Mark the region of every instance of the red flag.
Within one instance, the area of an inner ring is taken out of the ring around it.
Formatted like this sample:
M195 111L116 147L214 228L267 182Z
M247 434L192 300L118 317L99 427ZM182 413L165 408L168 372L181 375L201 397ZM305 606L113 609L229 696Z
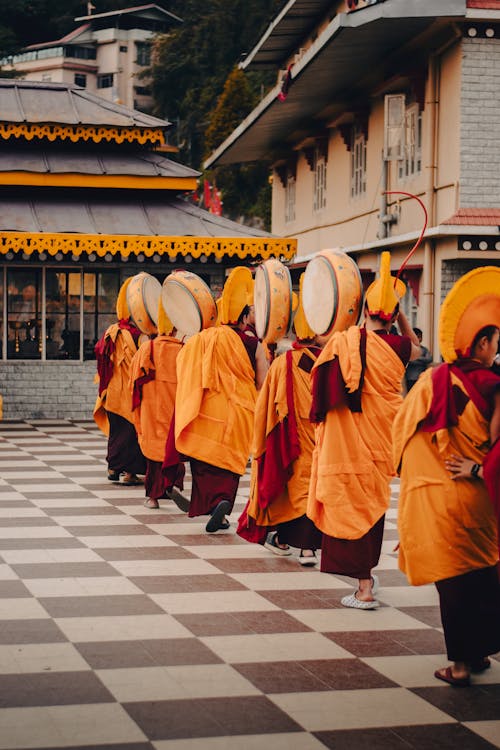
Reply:
M211 212L212 210L212 205L211 188L209 183L207 179L204 182L204 197L205 209Z
M212 193L212 211L215 215L222 216L222 207L221 194L214 182Z

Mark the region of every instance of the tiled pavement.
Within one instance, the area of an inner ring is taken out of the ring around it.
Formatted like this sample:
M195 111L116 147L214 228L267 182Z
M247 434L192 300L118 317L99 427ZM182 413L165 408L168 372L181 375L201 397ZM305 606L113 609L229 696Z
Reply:
M381 609L364 613L342 608L339 599L352 588L347 580L300 567L296 558L277 558L261 547L245 543L232 530L209 537L199 519L190 520L165 500L159 512L145 510L141 489L112 485L105 478L105 441L92 423L37 421L0 423L0 748L101 748L127 750L263 750L335 748L339 750L480 749L500 747L500 660L476 680L473 688L461 690L436 682L432 671L446 662L434 587L410 588L398 571L395 552L397 483L394 487L379 570ZM248 487L248 477L241 481L237 510L242 509Z

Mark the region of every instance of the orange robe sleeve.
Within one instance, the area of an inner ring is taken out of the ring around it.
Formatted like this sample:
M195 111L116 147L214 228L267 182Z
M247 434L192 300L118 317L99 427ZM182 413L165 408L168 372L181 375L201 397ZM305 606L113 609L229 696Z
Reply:
M462 455L480 464L488 449L488 424L472 401L468 400L456 426L431 432L418 429L429 412L433 395L433 370L424 372L410 391L396 417L393 425L394 465L399 468L401 478L398 517L398 526L400 538L399 565L411 584L420 585L455 576L477 569L494 565L498 559L495 514L484 483L476 479L453 480L445 467L445 459L453 454ZM451 374L452 386L466 392L463 382L455 375Z
M324 421L316 425L316 444L313 454L307 514L317 528L328 535L343 539L358 539L368 532L387 510L390 500L389 479L394 474L392 461L391 432L392 421L402 401L401 386L405 370L401 360L383 338L368 330L366 336L366 367L363 373L360 354L360 329L352 326L348 331L334 334L318 358L315 368L337 357L347 391L356 392L363 374L361 393L362 412L354 412L342 404L328 411Z
M245 348L240 338L230 327L224 325L207 329L192 337L184 346L177 359L177 389L175 407L175 445L179 453L243 475L250 455L254 411L256 398L255 373Z
M130 386L133 395L134 387L140 403L132 412L141 451L148 459L159 462L163 462L166 441L174 410L177 381L176 368L177 357L183 345L179 340L169 336L161 335L152 341L145 341L134 356L131 363ZM153 356L150 355L153 348Z

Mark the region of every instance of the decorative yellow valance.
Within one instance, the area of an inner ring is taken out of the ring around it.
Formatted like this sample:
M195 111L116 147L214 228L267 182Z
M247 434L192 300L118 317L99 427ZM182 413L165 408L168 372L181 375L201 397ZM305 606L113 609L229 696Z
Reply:
M246 258L250 257L266 259L270 257L282 257L289 260L293 258L296 252L297 240L288 238L254 237L241 237L237 238L221 237L117 235L107 235L60 233L0 232L0 254L14 253L30 255L35 252L56 256L59 252L67 256L84 256L92 253L101 258L108 254L125 257L142 254L149 258L156 254L174 257L179 254L185 256L190 255L194 258L213 256L217 258L230 257Z
M141 144L165 144L165 138L163 128L111 127L87 125L70 125L36 124L25 123L19 124L0 122L0 138L7 140L13 138L22 138L29 140L45 138L52 142L58 140L69 140L73 142L84 141L92 141L96 143L104 142L114 142L120 144L124 142L137 142Z

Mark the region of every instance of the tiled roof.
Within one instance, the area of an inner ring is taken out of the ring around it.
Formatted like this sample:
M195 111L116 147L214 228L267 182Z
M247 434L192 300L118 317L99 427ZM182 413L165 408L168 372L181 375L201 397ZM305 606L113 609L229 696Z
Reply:
M448 219L441 223L447 225L500 226L500 208L461 208L452 216Z
M467 0L467 7L486 10L500 10L500 0Z
M92 125L124 128L168 128L169 122L108 101L72 84L4 79L0 79L0 121L15 124L27 123L34 124Z
M69 173L87 175L121 175L153 177L197 178L201 173L154 152L135 150L131 152L127 149L93 148L88 145L84 147L48 148L30 148L25 146L9 144L8 148L0 149L0 172L18 172L56 174Z

